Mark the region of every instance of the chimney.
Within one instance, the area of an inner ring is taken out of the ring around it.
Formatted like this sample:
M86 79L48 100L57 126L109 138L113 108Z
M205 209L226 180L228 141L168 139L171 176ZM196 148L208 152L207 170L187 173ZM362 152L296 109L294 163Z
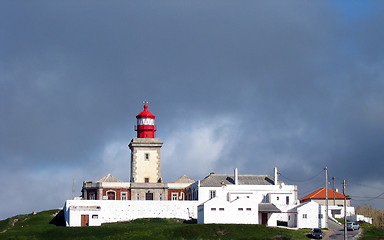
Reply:
M238 170L236 167L234 170L234 179L235 185L238 185Z
M274 168L274 185L278 185L278 172L277 168Z

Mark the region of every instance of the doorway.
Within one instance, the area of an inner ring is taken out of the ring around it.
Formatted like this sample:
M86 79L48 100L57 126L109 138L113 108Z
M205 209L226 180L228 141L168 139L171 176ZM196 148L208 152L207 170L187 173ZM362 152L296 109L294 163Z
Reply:
M267 226L268 218L268 213L262 213L262 224Z
M87 226L89 226L89 215L81 215L81 225L82 227Z
M145 197L146 195L146 198L144 199L149 200L153 200L153 193L148 193L150 192L146 193Z

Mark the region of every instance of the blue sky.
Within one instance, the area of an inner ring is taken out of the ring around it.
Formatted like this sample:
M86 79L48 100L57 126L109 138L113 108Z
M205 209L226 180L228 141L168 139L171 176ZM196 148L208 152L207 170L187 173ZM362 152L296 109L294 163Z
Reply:
M342 180L347 179L347 193L352 196L354 205L371 205L377 208L384 208L382 197L372 198L383 193L384 121L384 55L383 4L378 1L179 1L82 1L0 1L0 145L0 181L6 183L1 196L0 220L21 213L62 207L65 200L72 197L72 186L75 179L76 195L80 195L82 181L89 180L95 181L109 173L124 181L129 181L129 142L134 136L135 117L142 109L142 100L149 100L149 110L156 115L157 135L164 143L162 150L162 174L164 180L170 182L185 174L197 180L205 177L209 172L232 173L236 166L241 174L273 174L273 168L278 167L282 179L289 184L298 184L300 197L325 184L323 167L328 166L330 177L335 176L336 187L341 189Z

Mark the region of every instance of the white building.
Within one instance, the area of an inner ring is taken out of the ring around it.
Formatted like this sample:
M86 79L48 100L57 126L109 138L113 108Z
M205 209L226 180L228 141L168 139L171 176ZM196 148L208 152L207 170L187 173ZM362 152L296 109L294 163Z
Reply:
M326 223L325 222L325 207L324 207L319 204L315 202L308 202L299 205L293 208L288 211L288 227L303 228L324 228Z
M355 208L351 206L350 202L352 197L346 196L346 205L344 206L344 195L340 193L336 190L336 191L328 188L328 215L333 217L334 218L343 218L344 216L344 207L347 207L346 208L346 212L347 216L351 216L355 214ZM300 199L300 202L303 203L311 202L315 202L325 207L327 202L326 197L326 190L325 188L321 188L317 190Z
M243 224L262 224L270 226L283 226L295 228L320 228L325 226L325 209L319 204L315 202L300 204L297 198L297 186L285 184L277 179L277 169L275 169L275 178L268 175L238 175L236 168L233 175L211 174L204 179L193 184L186 191L186 193L190 192L191 199L198 201L200 203L198 207L198 223L220 223Z

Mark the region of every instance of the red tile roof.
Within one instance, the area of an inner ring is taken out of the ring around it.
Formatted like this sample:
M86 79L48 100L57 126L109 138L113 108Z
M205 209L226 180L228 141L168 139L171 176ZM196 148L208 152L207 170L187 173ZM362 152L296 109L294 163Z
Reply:
M311 199L326 199L326 194L325 187L320 189L319 189L315 191L300 199L300 201ZM335 196L335 199L344 199L344 195L338 192L332 190L328 188L328 197L329 199L333 199L333 196ZM351 197L347 196L346 199L351 199Z

